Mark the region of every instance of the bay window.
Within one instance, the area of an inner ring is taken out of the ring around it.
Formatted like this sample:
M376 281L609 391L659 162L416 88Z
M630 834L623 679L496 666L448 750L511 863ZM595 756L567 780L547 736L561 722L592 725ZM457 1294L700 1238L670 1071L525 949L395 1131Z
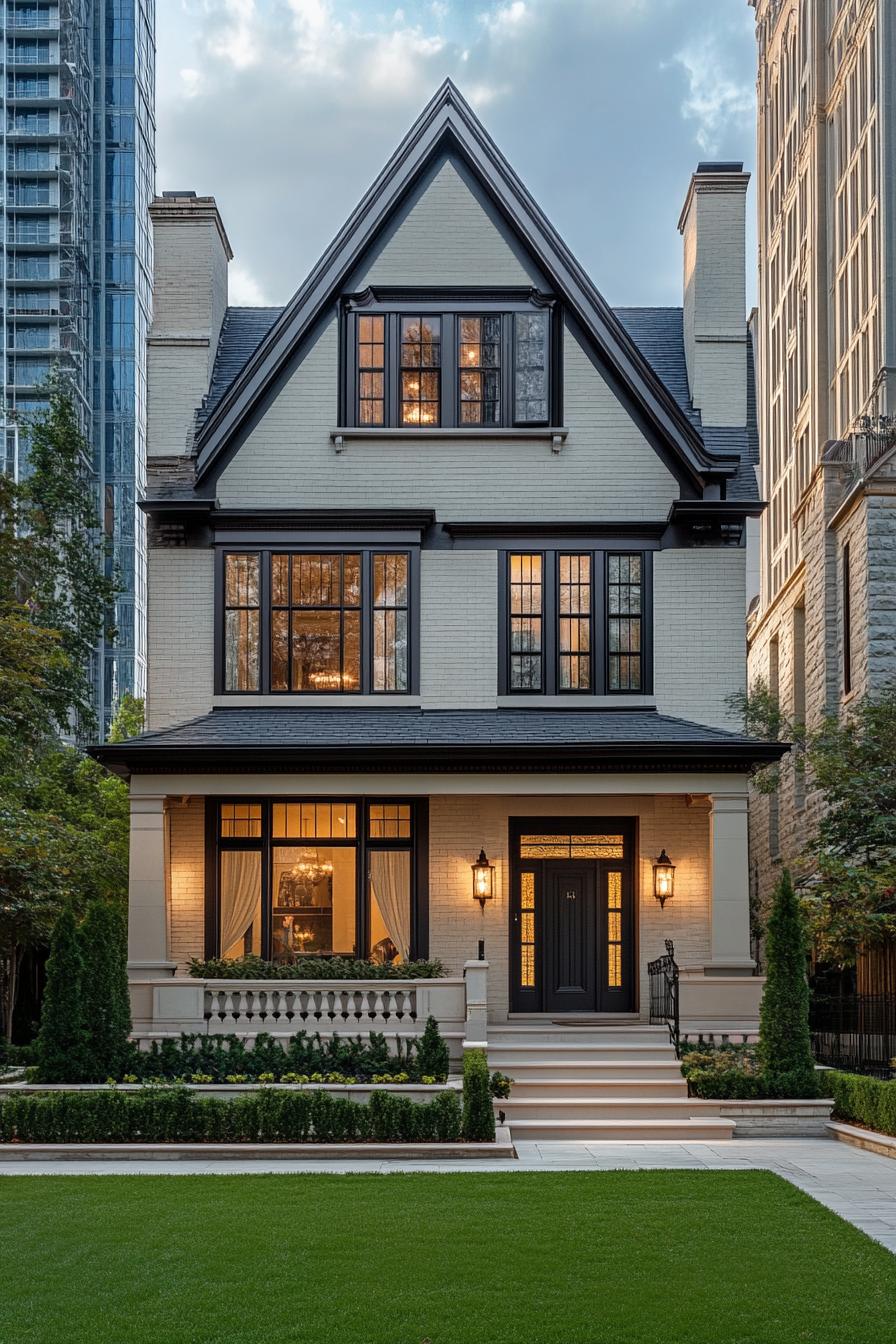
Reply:
M598 550L505 552L504 556L502 609L504 613L498 688L502 694L606 694L650 692L652 680L649 643L650 553Z
M222 552L219 590L222 594L219 625L218 685L220 693L410 693L416 675L412 644L412 621L417 583L417 556L414 552L358 548L344 551L269 550Z
M425 954L425 921L419 914L425 878L425 801L381 801L361 799L268 799L256 801L224 801L209 806L216 864L208 871L206 935L207 955L233 958L256 955L285 966L307 957L364 957L382 963L395 963Z
M481 300L471 297L468 302L457 301L451 311L439 303L428 307L396 300L393 311L358 311L349 299L343 325L345 382L341 394L341 419L348 427L441 429L537 427L561 422L559 363L561 322L557 308L548 300L537 304L522 297L501 310L483 311Z

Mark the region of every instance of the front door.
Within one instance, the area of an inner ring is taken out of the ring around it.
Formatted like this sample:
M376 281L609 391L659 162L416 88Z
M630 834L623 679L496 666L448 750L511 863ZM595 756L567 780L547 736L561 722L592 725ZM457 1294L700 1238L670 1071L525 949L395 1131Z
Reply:
M544 980L543 1011L560 1012L594 1012L597 1008L597 940L596 877L594 865L572 861L547 861L544 865Z
M558 1013L631 1012L636 1007L632 867L634 828L630 819L587 818L515 819L511 824L513 902L511 915L510 994L511 1012Z

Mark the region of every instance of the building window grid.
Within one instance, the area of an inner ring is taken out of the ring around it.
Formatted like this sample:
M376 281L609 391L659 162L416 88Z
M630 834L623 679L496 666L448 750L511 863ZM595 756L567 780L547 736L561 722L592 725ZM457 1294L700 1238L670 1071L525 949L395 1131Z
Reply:
M328 692L360 689L361 677L361 556L357 553L272 554L271 559L271 686L274 691Z
M510 689L516 691L541 691L543 686L543 604L544 588L543 579L544 557L539 553L510 555Z
M607 581L608 689L612 691L641 691L643 682L642 666L642 556L634 554L610 554L608 558Z

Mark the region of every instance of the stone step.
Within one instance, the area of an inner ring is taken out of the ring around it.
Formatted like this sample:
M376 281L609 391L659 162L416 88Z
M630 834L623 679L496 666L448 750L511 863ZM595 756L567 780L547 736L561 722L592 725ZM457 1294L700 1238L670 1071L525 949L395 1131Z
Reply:
M645 1120L686 1119L691 1118L692 1106L687 1095L669 1098L621 1096L612 1098L597 1096L518 1098L512 1094L510 1099L496 1101L496 1108L503 1112L511 1126L517 1119L554 1120L594 1120L641 1119Z
M545 1043L505 1043L489 1044L487 1052L490 1067L511 1071L515 1063L581 1063L622 1062L626 1063L675 1061L674 1049L669 1045L645 1043L573 1044L562 1042Z
M555 1100L563 1098L579 1099L658 1098L674 1100L687 1097L687 1084L680 1074L676 1077L672 1076L662 1079L621 1077L595 1078L576 1076L553 1078L515 1078L510 1100Z
M514 1142L537 1141L569 1142L574 1141L602 1142L665 1141L670 1142L715 1141L733 1139L735 1122L719 1118L682 1118L669 1119L637 1119L629 1118L607 1119L515 1119L510 1122L511 1136Z
M489 1044L546 1044L550 1043L571 1044L621 1045L634 1044L657 1045L671 1045L668 1029L664 1027L637 1024L632 1026L619 1025L611 1026L585 1025L574 1027L554 1025L546 1026L522 1025L495 1026L490 1024L486 1034Z
M628 1079L634 1084L647 1081L681 1081L680 1065L676 1059L648 1060L633 1060L626 1058L603 1060L571 1061L561 1057L527 1062L518 1057L503 1071L509 1072L517 1083L562 1080L572 1077L580 1081L598 1082L603 1079ZM498 1067L493 1062L492 1052L488 1053L489 1062L492 1067Z

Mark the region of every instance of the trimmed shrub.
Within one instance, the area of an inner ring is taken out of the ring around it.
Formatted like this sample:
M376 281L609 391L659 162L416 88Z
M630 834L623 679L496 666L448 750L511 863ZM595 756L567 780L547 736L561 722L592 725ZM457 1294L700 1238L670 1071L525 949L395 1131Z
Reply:
M782 1073L771 1075L764 1071L759 1060L757 1047L750 1045L723 1045L715 1048L702 1042L699 1046L683 1050L680 1067L688 1083L689 1094L704 1099L730 1100L775 1099L781 1098L810 1099L820 1095L816 1072Z
M83 1014L82 986L84 967L77 925L72 909L67 905L59 916L53 933L47 967L47 978L42 1003L40 1029L37 1042L37 1068L40 1081L54 1083L84 1081L89 1070L88 1055L88 1036Z
M433 979L445 977L446 972L443 964L437 959L384 963L338 957L309 957L293 964L282 965L252 955L236 959L213 958L205 960L192 958L189 963L189 975L200 979L302 980L382 980Z
M825 1075L825 1083L829 1084L834 1101L834 1118L848 1122L852 1121L888 1135L896 1136L896 1080L886 1081L860 1075L831 1071Z
M83 965L82 990L82 1014L87 1036L85 1076L87 1081L102 1082L109 1078L119 1078L130 1066L133 1049L130 1043L131 1019L126 964L126 934L121 914L106 901L96 900L90 903L78 933Z
M488 1142L495 1140L495 1121L492 1101L490 1075L485 1052L477 1049L465 1051L463 1063L463 1136L467 1142Z
M199 1097L185 1087L150 1087L133 1094L110 1090L18 1095L12 1092L0 1100L0 1143L244 1143L450 1142L459 1140L463 1121L457 1093L448 1091L426 1104L377 1092L366 1105L322 1091L287 1092L270 1090L228 1099Z
M449 1069L449 1049L441 1034L436 1020L431 1014L427 1019L424 1032L417 1045L415 1064L415 1071L419 1077L433 1077L441 1083L447 1080Z
M807 945L804 919L792 883L789 871L785 869L776 887L766 936L766 982L761 1000L758 1055L770 1095L810 1096L817 1095L809 1025L809 990L806 973Z

